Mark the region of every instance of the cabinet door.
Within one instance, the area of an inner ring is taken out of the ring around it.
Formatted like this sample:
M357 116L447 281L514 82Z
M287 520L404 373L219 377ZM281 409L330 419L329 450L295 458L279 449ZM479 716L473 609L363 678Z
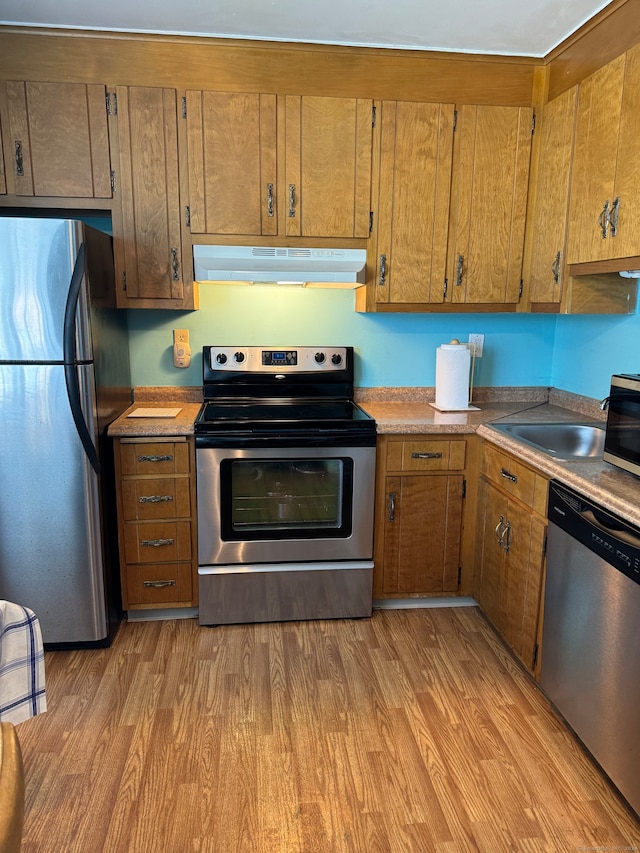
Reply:
M483 611L506 642L529 669L533 669L537 634L543 564L546 523L481 479L480 490L481 522L479 526L480 538L480 563L476 578L474 593Z
M569 214L569 233L567 257L569 264L606 258L610 248L605 211L605 203L608 212L615 197L614 189L618 140L621 117L625 59L624 54L581 82L579 88Z
M256 236L277 234L276 180L276 95L187 91L186 98L191 233L227 234Z
M615 237L610 228L610 238L606 241L608 250L607 257L620 258L640 255L640 61L640 43L627 52L626 56L620 127L618 141L613 202L618 199L617 208L612 215L612 224L615 224Z
M383 594L423 594L441 592L456 593L458 584L459 557L462 520L463 475L413 476L386 477L386 501L387 511L384 532L384 563Z
M116 240L116 262L121 285L118 289L121 306L141 304L145 307L193 308L192 275L190 259L184 264L182 256L181 205L179 175L176 92L171 89L139 87L117 87L122 220L119 231L114 221L114 236Z
M280 205L284 212L285 232L288 236L364 238L369 237L372 137L372 100L366 99L284 96L284 179L280 187Z
M98 84L11 82L6 83L9 122L5 143L13 155L13 165L15 194L21 196L93 198L110 198L112 194L110 159L105 86Z
M453 143L454 105L384 101L380 105L381 148L380 153L380 179L377 218L377 263L375 277L376 302L388 303L440 303L444 301L444 285L446 273L446 253Z
M531 241L531 263L529 285L529 298L531 302L559 304L561 300L566 261L565 244L574 123L578 87L574 87L545 105L537 124L538 143L540 147L536 176L534 213L527 225Z
M448 279L452 303L481 304L517 303L520 296L533 111L529 107L463 106L458 109L454 156Z
M504 565L502 618L503 622L500 629L506 641L529 669L533 669L536 643L544 553L545 523L510 500L507 509L507 520L508 528L505 534L506 555Z
M479 505L481 509L481 522L479 526L480 538L480 566L476 574L474 594L486 616L501 633L505 622L503 608L504 564L506 554L503 544L507 518L507 498L485 481L481 479L479 491Z

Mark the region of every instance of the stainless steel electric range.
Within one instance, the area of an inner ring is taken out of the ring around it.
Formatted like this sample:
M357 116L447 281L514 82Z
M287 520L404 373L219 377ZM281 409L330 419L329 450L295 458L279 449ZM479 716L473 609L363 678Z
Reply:
M201 625L371 616L372 605L373 529L376 428L374 420L354 402L354 352L352 347L275 347L207 346L203 348L203 383L204 403L195 425L198 508L199 613Z

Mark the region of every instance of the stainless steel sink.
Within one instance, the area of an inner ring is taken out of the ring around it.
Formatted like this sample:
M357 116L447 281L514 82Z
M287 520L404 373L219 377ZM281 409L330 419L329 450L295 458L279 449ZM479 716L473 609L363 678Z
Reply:
M590 459L601 459L603 454L605 435L604 425L592 423L538 423L534 424L494 423L490 426L527 444L534 448L558 459L568 461Z

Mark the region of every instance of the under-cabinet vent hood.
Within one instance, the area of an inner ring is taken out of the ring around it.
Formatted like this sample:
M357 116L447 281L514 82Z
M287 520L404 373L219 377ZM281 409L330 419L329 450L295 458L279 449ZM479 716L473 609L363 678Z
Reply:
M193 245L194 279L199 282L249 282L355 288L365 283L366 273L366 249L281 247L259 247L204 245Z

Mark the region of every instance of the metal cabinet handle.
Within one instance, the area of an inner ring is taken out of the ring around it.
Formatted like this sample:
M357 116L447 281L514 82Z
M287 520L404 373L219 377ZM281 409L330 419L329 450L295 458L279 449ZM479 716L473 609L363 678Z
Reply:
M464 255L460 254L457 259L456 271L456 275L455 286L461 286L463 281L464 267Z
M380 268L379 277L379 286L384 287L386 283L387 263L387 258L386 254L381 254L379 258L379 270Z
M500 516L498 523L495 528L495 534L498 544L502 547L503 541L502 543L504 532L504 527L505 521L504 516Z
M396 495L394 492L390 492L388 498L388 522L395 522L395 505Z
M176 586L176 580L164 580L162 581L143 581L143 587L148 588L156 588L156 589Z
M511 523L508 519L506 522L501 544L507 554L510 550L511 524Z
M295 218L296 214L296 185L291 183L289 185L289 210L288 212L289 218Z
M152 503L158 503L169 502L173 501L173 495L151 495L149 496L141 496L139 499L139 503L143 504Z
M142 455L138 457L138 462L162 462L166 461L168 462L173 460L173 455Z
M21 140L15 140L15 152L16 174L17 177L21 177L24 176L23 146Z
M620 198L616 197L613 202L611 209L610 217L609 221L610 231L610 236L614 238L617 234L618 224L620 205Z
M163 539L141 540L141 547L160 547L173 545L176 541L172 538L167 539Z
M416 459L437 459L442 458L442 452L412 452L411 458Z
M559 280L560 272L560 265L561 253L559 250L556 255L553 263L551 266L551 271L553 276L554 284L558 284Z
M273 183L267 183L266 187L267 193L267 217L274 217L274 187Z
M173 247L170 250L170 255L172 275L172 281L179 281L179 271L178 252L177 248Z
M506 479L514 483L518 483L518 478L517 476L512 474L507 470L503 468L501 468L501 476Z
M609 199L604 204L603 208L598 219L599 224L601 231L601 236L604 240L607 238L610 218L609 205Z

